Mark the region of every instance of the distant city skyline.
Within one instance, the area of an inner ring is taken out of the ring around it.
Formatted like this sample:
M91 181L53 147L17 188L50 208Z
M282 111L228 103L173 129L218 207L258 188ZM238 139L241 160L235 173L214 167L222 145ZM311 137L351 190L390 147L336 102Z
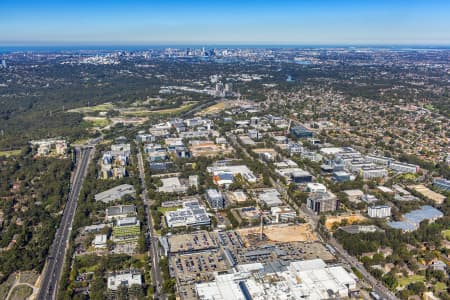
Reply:
M73 1L57 1L53 0L33 1L2 0L0 4L0 45L183 45L222 45L226 44L243 45L267 44L272 45L450 45L450 1L389 0L365 1L348 0L336 1L327 0L321 1L235 1L159 1L109 1L99 0L94 2L85 0Z

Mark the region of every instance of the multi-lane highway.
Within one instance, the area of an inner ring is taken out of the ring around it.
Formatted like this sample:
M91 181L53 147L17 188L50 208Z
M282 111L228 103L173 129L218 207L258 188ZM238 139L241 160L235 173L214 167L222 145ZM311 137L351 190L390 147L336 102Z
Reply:
M137 145L139 150L137 155L138 161L138 166L142 188L142 198L144 202L145 212L147 217L148 231L148 235L150 243L149 252L150 263L151 269L152 282L155 289L154 294L154 299L163 299L164 295L160 294L162 285L162 280L161 276L159 260L160 260L158 246L158 239L154 233L151 212L150 214L149 207L150 203L149 202L147 190L145 182L145 174L143 161L142 154L140 150L139 145Z
M71 185L71 190L68 197L68 200L65 206L59 227L57 231L52 245L50 249L50 253L43 271L41 275L41 283L38 295L38 300L43 300L56 299L56 294L58 290L58 286L65 260L65 256L68 244L78 198L87 170L93 148L89 147L79 149L75 148L77 161L76 166Z

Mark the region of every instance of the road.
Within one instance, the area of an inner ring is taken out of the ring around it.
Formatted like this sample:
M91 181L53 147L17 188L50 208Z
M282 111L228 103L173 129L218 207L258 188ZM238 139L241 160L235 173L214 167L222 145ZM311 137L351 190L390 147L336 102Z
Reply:
M148 234L150 242L149 253L151 272L152 282L154 286L154 299L160 299L165 297L161 293L162 281L160 269L160 259L158 245L158 239L155 234L153 224L152 216L149 210L149 207L151 204L148 198L148 194L147 189L145 182L145 176L144 165L141 151L139 145L137 145L138 150L138 154L137 156L139 173L142 189L142 197L144 204L148 227Z
M58 290L58 286L65 260L65 256L67 249L78 198L87 170L93 148L89 147L81 149L75 148L77 158L76 167L72 180L71 188L66 205L65 205L59 228L58 228L48 257L42 274L41 275L41 284L37 299L42 300L56 299L56 294Z
M365 281L371 285L374 291L378 293L383 299L399 299L368 272L362 264L355 258L347 253L335 238L327 238L321 235L321 238L333 247L339 255L345 262L359 271L362 275ZM288 203L298 212L302 212L307 222L310 223L313 229L317 229L319 218L318 216L309 210L303 205L298 205L289 195L286 188L283 185L276 181L271 177L269 177L270 181L280 194L284 196ZM229 134L228 136L231 140L233 146L240 148L247 157L252 158L244 147L243 147L238 143L235 135ZM265 164L262 160L258 160L262 163Z

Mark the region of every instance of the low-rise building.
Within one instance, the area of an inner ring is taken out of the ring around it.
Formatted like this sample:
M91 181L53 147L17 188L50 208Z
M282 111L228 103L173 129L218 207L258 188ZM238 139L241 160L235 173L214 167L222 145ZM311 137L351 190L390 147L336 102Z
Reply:
M343 171L337 171L332 173L334 174L332 176L334 181L335 180L337 182L342 182L349 181L351 179L351 175L347 172Z
M280 198L280 193L275 189L267 189L258 194L258 201L269 207L273 207L282 205L283 203L281 199Z
M120 199L125 196L128 195L135 197L136 192L133 186L128 184L123 184L110 189L100 193L96 194L94 197L96 201L101 201L105 203L109 203L114 201Z
M389 168L400 173L411 173L415 174L419 172L420 168L418 165L416 165L404 163L394 161L389 164Z
M362 191L358 189L353 189L355 190L344 190L343 192L347 197L350 202L352 202L357 203L361 201L364 194L363 191Z
M166 222L168 227L173 228L171 227L191 226L195 226L210 225L210 218L206 211L206 209L195 200L183 202L183 207L178 209L175 211L168 211L165 215Z
M94 247L94 248L99 249L103 249L107 247L107 235L105 234L98 234L97 236L96 234L92 243Z
M184 193L186 192L188 188L186 185L182 185L178 177L172 177L168 178L161 178L162 186L158 188L158 192L171 193Z
M140 143L150 143L155 141L155 137L153 135L144 133L138 133L136 136L136 140Z
M391 207L387 205L380 205L376 206L369 206L368 209L368 213L369 217L374 218L386 218L391 216Z
M365 158L366 160L375 164L384 166L388 166L392 159L387 157L374 155L367 155Z
M234 176L240 175L243 179L250 183L254 183L258 182L256 177L253 173L247 166L243 165L222 165L220 166L213 166L207 167L207 171L210 173L215 174L226 173L230 173Z
M226 193L226 200L231 203L240 203L248 201L246 200L248 199L246 194L242 191L230 191Z
M113 237L115 242L122 242L135 241L137 240L140 233L140 224L139 220L135 217L128 217L117 220L116 224L113 228Z
M387 176L388 174L387 170L385 168L381 167L362 167L360 170L360 175L361 175L363 179L370 179L383 178Z
M441 178L436 178L438 179L434 179L433 184L435 187L441 189L441 190L450 191L450 180L448 180Z
M365 202L370 204L371 203L377 202L378 200L374 195L368 194L364 194L361 198L361 200Z
M363 233L374 232L381 232L385 231L375 225L347 225L349 226L345 226L339 227L339 229L351 234Z
M418 209L405 214L402 219L402 221L389 222L388 225L393 228L397 229L401 229L402 231L407 232L413 231L419 228L421 221L427 220L431 223L444 216L442 212L435 208L429 205L425 205Z
M112 291L116 291L120 289L121 285L122 286L129 288L134 285L138 285L141 286L142 284L142 276L140 272L139 271L129 272L130 271L116 274L112 274L108 276L107 281L107 285L108 289Z
M296 126L292 126L290 129L290 133L297 138L312 138L314 134L312 133L314 132L302 125L298 125Z
M288 206L278 206L276 207L271 207L271 214L275 223L290 222L294 221L297 215L295 210Z
M199 283L195 284L196 295L199 299L206 300L237 300L256 299L260 300L281 299L336 299L348 297L350 292L356 290L356 276L348 272L341 266L327 266L323 260L319 259L314 260L296 261L290 262L286 264L277 263L275 268L259 263L239 265L236 272L229 274L215 275L215 280L211 282Z
M319 192L326 192L327 190L326 186L320 183L307 183L306 188L308 192L314 192L312 193Z
M136 207L133 205L119 205L117 206L112 206L106 209L106 220L109 221L121 219L126 217L135 216L136 216L137 212L136 211Z

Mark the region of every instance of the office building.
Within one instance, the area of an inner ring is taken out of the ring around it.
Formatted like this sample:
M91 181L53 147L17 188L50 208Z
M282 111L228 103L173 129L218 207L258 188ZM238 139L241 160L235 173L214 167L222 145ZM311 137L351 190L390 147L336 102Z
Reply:
M419 172L420 168L420 167L416 165L398 162L394 162L396 161L389 163L389 168L400 173L411 173L415 174Z
M207 190L206 191L206 198L211 208L216 209L221 209L225 208L225 200L222 194L218 191L214 189L209 189Z
M136 211L136 207L133 205L119 205L117 206L112 206L106 209L106 220L109 221L121 219L126 217L135 216L136 216L137 212Z
M336 196L336 195L330 192L326 192L322 193L320 192L318 193L311 193L309 197L307 199L307 207L314 212L318 214L325 212L335 211L338 210L339 206L339 200Z
M313 136L313 132L302 125L299 125L291 127L290 132L291 134L297 138L312 138Z
M391 216L391 207L387 205L380 205L376 206L369 206L368 209L368 213L369 217L374 218L386 218Z
M337 182L342 182L349 181L351 179L350 174L344 171L335 171L337 172L333 172L332 178Z
M281 199L280 198L280 193L275 189L267 189L258 194L258 198L259 202L264 204L269 207L273 207L282 205L283 203Z
M360 169L360 173L363 179L370 179L383 178L387 176L388 174L387 170L385 168L381 167L363 167Z
M210 225L210 219L207 213L205 208L196 200L192 200L183 202L183 207L178 209L175 211L168 211L165 215L166 222L168 227L194 226Z
M113 291L117 291L122 286L129 288L134 285L138 285L141 286L142 284L142 276L140 272L138 271L131 272L127 271L129 272L124 272L122 273L109 275L107 279L107 286L109 290Z
M295 184L310 183L312 182L312 176L309 172L305 171L294 171L296 172L292 172L291 176L292 182L297 183Z
M134 197L136 192L133 186L128 184L123 184L110 189L100 193L96 194L94 197L96 201L101 201L105 203L113 202L114 201L120 199L125 196L128 195L132 197Z
M275 223L290 222L294 221L296 217L296 211L291 208L292 207L286 206L278 206L276 207L271 207L271 214L274 219L273 220Z
M365 158L366 160L375 164L385 166L387 167L392 160L392 159L387 157L381 156L371 155L367 155Z
M450 191L450 180L442 179L444 178L440 178L438 179L434 179L433 184L436 188L447 191Z
M306 187L308 192L314 192L312 193L319 192L325 192L327 191L326 186L320 183L307 183Z

